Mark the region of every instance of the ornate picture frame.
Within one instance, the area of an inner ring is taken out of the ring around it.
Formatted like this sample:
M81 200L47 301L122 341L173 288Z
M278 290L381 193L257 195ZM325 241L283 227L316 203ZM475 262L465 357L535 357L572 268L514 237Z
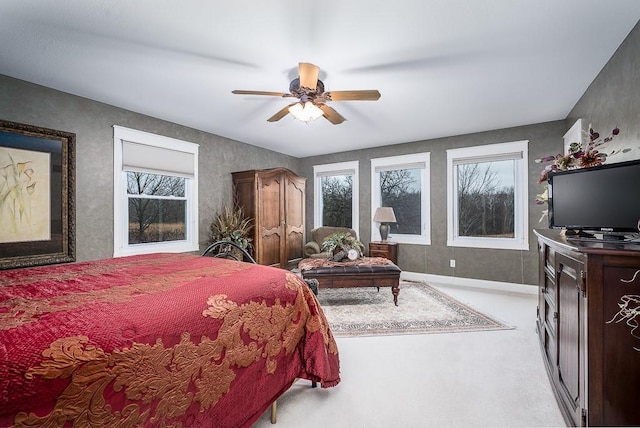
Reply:
M67 132L24 124L0 120L0 269L4 269L69 262L75 261L75 134Z

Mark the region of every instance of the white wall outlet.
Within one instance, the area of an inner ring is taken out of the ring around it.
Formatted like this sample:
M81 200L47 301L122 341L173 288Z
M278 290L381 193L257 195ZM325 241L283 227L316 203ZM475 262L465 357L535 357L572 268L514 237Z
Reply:
M455 259L450 259L450 266L451 268L455 268L456 266L456 264Z

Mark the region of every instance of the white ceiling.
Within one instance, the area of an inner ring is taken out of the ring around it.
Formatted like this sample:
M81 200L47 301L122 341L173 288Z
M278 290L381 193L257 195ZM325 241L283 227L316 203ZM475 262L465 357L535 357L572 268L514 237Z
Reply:
M290 0L261 1L257 0L0 0L0 73L265 148L300 157L378 146L563 119L640 18L640 0L326 0L322 1ZM265 120L291 101L287 98L233 95L232 89L288 92L289 82L296 77L298 61L318 64L326 90L378 89L382 95L379 101L335 101L329 104L348 120L337 126L322 118L307 125L288 116L273 124Z

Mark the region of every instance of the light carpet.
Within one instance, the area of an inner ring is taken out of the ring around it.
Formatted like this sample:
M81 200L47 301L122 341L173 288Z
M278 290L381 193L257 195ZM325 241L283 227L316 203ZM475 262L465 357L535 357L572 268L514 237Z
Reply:
M374 287L348 288L320 288L318 297L335 337L444 333L510 329L514 328L453 298L425 283L408 281L401 281L398 306L394 305L390 287L383 287L379 291Z

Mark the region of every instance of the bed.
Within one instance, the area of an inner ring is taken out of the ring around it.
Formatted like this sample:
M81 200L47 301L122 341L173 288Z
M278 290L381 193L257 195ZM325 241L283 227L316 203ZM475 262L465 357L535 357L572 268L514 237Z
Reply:
M297 378L310 379L327 389L340 383L338 349L317 299L303 280L286 270L222 259L185 254L152 254L61 265L0 271L0 426L151 426L236 427L251 426Z

